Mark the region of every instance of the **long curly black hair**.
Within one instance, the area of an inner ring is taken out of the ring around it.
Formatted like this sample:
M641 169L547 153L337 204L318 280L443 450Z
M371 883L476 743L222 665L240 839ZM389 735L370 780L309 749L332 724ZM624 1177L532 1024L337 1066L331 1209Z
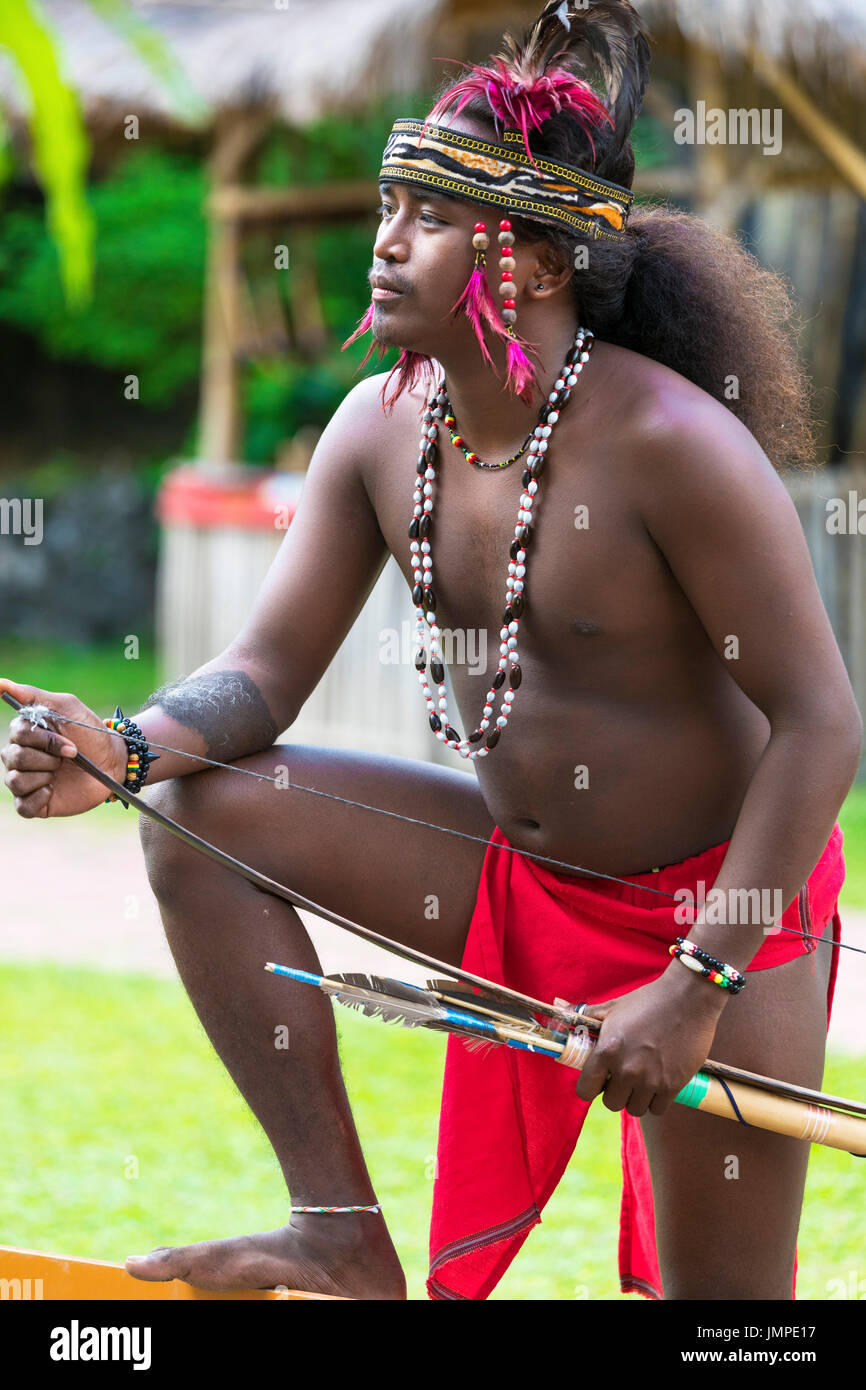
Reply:
M575 271L572 284L580 319L598 338L636 351L671 368L724 404L746 425L777 469L810 469L817 463L811 385L798 353L795 308L783 278L764 267L738 241L688 213L665 206L634 206L624 240L588 239L557 226L512 215L517 241L548 242L562 265L586 264ZM630 133L640 109L648 74L650 51L645 25L627 0L591 0L576 8L552 0L520 41L507 34L499 60L524 90L562 68L602 81L611 118L606 125L589 127L576 111L564 108L549 115L530 134L532 154L586 170L630 189L636 166ZM452 108L473 119L496 141L502 132L502 100L496 82L463 79L444 83L432 111L438 114ZM739 394L731 395L730 377L737 377ZM587 247L585 260L576 256L579 247Z

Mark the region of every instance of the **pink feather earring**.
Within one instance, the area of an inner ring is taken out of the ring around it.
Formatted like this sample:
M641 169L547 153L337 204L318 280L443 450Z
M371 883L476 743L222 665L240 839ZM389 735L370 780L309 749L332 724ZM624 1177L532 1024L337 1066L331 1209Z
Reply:
M528 343L517 336L514 327L517 319L514 276L516 262L513 253L515 239L510 220L506 217L499 222L500 259L499 264L500 278L499 293L502 300L501 318L505 327L498 329L499 334L506 342L507 386L528 403L532 404L536 378L535 368L527 353L536 351Z
M502 310L498 308L490 288L486 272L486 262L490 241L486 224L482 222L475 223L472 243L476 254L472 273L463 293L451 310L452 315L464 310L471 323L485 361L497 371L484 337L485 325L506 342L507 379L505 385L531 404L535 379L535 369L528 355L533 349L515 335L513 326L517 319L513 279L516 262L513 257L514 236L509 219L502 219L499 233Z
M489 239L486 224L480 221L475 224L472 243L475 250L474 266L469 280L462 294L451 310L452 316L464 311L469 319L479 344L484 360L496 370L484 336L484 324L488 325L493 331L499 333L501 329L496 304L491 293L486 274L486 253L489 247Z

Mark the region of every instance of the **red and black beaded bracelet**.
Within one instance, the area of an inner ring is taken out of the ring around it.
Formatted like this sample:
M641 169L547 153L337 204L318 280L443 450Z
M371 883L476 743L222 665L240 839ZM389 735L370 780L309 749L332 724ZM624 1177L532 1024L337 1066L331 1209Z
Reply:
M150 764L161 756L150 752L148 742L138 725L123 715L122 710L117 706L113 717L102 720L105 727L123 737L127 745L127 764L124 788L134 794L138 793L145 784L149 771ZM116 794L112 793L106 799L107 803L119 800Z

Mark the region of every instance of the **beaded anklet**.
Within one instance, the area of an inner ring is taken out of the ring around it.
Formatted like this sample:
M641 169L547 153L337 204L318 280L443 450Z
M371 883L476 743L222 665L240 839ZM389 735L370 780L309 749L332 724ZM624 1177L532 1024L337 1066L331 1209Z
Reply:
M745 985L746 977L732 966L717 959L688 939L680 937L669 949L669 953L690 969L708 979L714 984L733 993L739 993Z
M365 1206L291 1206L289 1210L293 1213L327 1213L371 1211L377 1213L381 1210L380 1204Z

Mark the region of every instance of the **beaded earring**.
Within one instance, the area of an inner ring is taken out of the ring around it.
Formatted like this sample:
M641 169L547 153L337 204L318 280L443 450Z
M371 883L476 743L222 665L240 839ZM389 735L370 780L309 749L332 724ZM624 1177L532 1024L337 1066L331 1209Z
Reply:
M484 360L496 370L484 337L484 323L499 334L500 328L497 307L490 290L486 273L486 255L490 242L486 224L480 220L474 226L472 244L475 251L474 267L469 280L462 294L450 311L453 316L463 310L469 319L479 343Z
M500 281L499 293L503 300L502 311L502 318L505 324L512 328L517 321L516 304L514 297L514 272L516 268L516 261L513 256L514 238L511 221L506 218L500 221L499 228L500 259L499 263Z
M452 315L464 310L471 323L485 361L496 370L484 337L485 324L506 343L507 376L506 385L531 404L535 382L535 369L527 353L535 350L517 337L513 327L517 320L515 290L513 278L516 267L513 251L515 239L510 220L506 217L499 222L500 272L499 292L503 307L498 307L491 291L486 272L487 252L491 246L486 223L479 221L474 226L472 242L475 253L473 270L463 293L451 310Z
M510 219L506 217L500 221L498 241L500 248L499 270L500 274L499 294L502 301L501 318L506 328L497 330L506 341L508 371L506 385L531 405L533 398L533 390L536 383L535 370L526 350L534 351L529 344L519 339L514 329L517 319L514 276L516 261L513 254L515 238Z

